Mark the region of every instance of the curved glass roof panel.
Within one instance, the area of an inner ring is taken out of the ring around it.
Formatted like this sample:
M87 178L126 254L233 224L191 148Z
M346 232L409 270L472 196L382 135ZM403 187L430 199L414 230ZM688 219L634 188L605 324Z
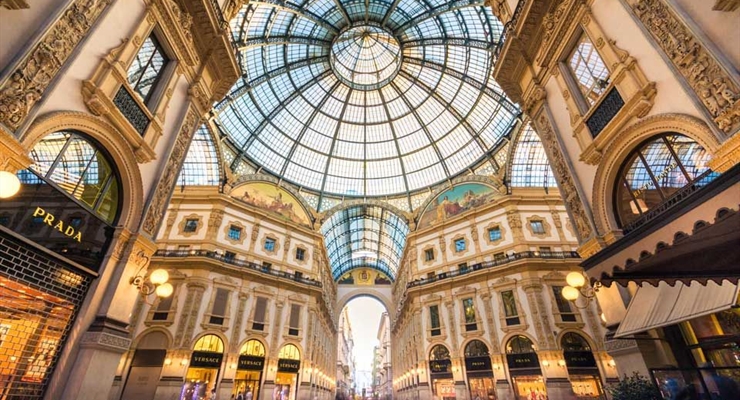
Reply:
M321 229L334 279L338 279L347 272L354 268L365 267L376 268L394 281L406 242L406 238L409 232L409 227L403 219L385 208L369 205L358 205L349 207L336 212L322 225Z
M512 129L519 111L506 97L492 78L494 48L502 33L502 26L480 0L451 1L435 0L267 0L249 2L231 22L232 38L243 74L225 99L215 106L216 122L239 152L232 162L232 169L245 158L294 184L323 194L343 196L385 196L412 192L452 178L486 157L503 136Z
M213 139L205 125L202 125L195 133L182 167L178 179L178 186L191 185L208 185L213 186L219 184L220 177L219 160L216 148L213 142Z
M530 124L527 124L517 138L513 156L511 162L511 174L510 181L512 187L556 187L557 185L554 177L543 146L538 135L532 128Z

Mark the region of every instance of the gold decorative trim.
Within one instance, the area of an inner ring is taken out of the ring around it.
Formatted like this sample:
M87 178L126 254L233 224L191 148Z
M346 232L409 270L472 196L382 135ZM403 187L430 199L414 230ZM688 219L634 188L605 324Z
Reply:
M178 234L184 237L188 237L197 235L200 230L203 226L203 216L198 214L193 213L183 217L178 225ZM191 232L186 232L185 229L188 220L197 220L196 230Z
M705 110L711 117L716 126L726 134L734 133L740 126L740 88L706 47L692 33L679 17L662 0L630 0L634 13L678 71L703 105Z
M238 221L230 220L225 226L223 231L224 233L224 239L231 244L235 246L241 245L245 242L247 234L247 226ZM237 240L230 238L230 230L232 226L237 227L241 229L240 238Z
M76 0L49 29L34 49L29 52L25 58L0 88L0 123L14 131L22 125L35 105L43 96L45 91L65 64L70 56L83 40L91 27L95 24L98 18L109 5L112 0L101 0L93 2L86 0Z
M506 234L507 232L503 224L499 222L490 222L485 228L485 234L486 242L490 245L495 246L502 242L506 239ZM500 238L496 240L490 240L490 235L489 231L497 227L500 231Z
M261 243L262 243L262 248L261 248L264 253L275 256L278 254L280 248L281 248L279 239L274 235L272 233L268 233L264 235L264 236ZM274 241L274 247L272 251L265 249L265 245L268 239L270 239Z
M470 244L467 239L469 239L463 234L461 233L456 235L451 239L450 243L455 255L460 256L461 256L470 251ZM465 249L460 251L457 250L456 242L461 239L462 239L465 245Z

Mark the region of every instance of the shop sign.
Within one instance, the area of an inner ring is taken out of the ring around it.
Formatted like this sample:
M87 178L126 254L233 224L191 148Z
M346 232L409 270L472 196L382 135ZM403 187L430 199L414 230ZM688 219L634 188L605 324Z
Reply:
M588 351L565 351L564 354L564 359L568 368L597 368L596 362L592 352Z
M300 369L300 360L282 359L278 359L278 368L277 366L279 372L298 373Z
M191 358L190 367L207 368L220 368L221 362L222 362L223 354L219 353L207 352L193 351Z
M455 395L455 390L454 383L450 382L439 383L437 386L438 391L438 395L442 397L454 397Z
M492 370L491 361L490 357L486 356L481 357L475 357L465 358L466 371L485 371Z
M0 214L3 218L1 224L17 234L94 272L98 271L104 258L114 230L112 226L59 190L40 179L36 184L23 184L19 193L11 198L0 202Z
M259 371L263 370L265 358L264 357L245 355L240 355L238 359L237 369L240 370L259 370Z
M430 373L445 373L450 371L451 365L451 360L430 360L429 363Z
M507 354L507 362L510 369L533 368L540 368L538 357L536 353L524 353L520 354Z

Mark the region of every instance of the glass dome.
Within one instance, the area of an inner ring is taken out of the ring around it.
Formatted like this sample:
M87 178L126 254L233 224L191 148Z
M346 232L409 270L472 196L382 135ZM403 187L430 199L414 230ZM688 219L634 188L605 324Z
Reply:
M215 121L233 153L232 168L246 160L302 188L322 194L344 196L384 196L414 192L454 177L484 160L514 125L519 111L504 95L492 78L493 52L503 28L482 1L394 0L277 0L249 2L231 22L232 38L243 74L226 98L214 106Z

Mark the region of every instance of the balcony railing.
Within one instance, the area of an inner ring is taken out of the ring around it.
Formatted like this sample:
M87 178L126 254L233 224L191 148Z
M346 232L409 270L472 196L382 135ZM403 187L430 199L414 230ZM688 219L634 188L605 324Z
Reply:
M422 279L418 279L408 283L407 288L419 286L458 276L474 273L481 270L508 264L519 260L526 259L565 260L563 259L580 259L580 255L576 252L572 251L568 252L554 252L526 251L503 256L487 262L475 264L466 269L462 269L455 271L442 272L432 277Z
M274 270L266 266L244 260L240 260L236 259L232 256L228 256L212 251L199 249L201 250L159 250L155 253L155 257L175 258L204 257L222 262L231 265L248 269L260 273L276 277L292 280L301 283L317 287L322 287L321 282L313 279L303 277L301 272L290 273L282 271Z
M217 0L210 0L210 1L215 12L218 20L218 24L219 26L222 30L227 28L227 21L226 21L220 6Z
M699 176L691 183L674 193L658 206L654 207L633 221L625 225L622 230L625 235L641 226L645 225L649 222L654 220L684 200L715 179L720 174L711 170L707 170Z
M519 0L516 7L511 19L504 25L502 33L496 46L494 49L494 58L498 59L500 53L506 41L510 35L512 30L516 27L519 18L526 2L526 0Z

